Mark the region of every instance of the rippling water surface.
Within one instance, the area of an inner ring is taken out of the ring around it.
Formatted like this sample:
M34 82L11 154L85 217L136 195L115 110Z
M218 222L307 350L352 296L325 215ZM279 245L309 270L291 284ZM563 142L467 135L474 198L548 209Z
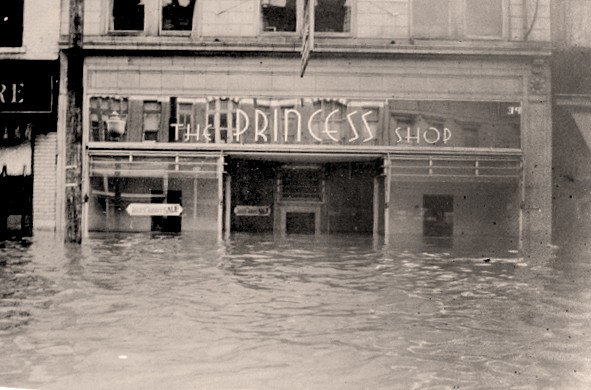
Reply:
M450 248L426 247L410 251L377 243L366 237L291 237L283 240L261 235L238 235L223 243L180 236L114 235L90 238L81 246L64 246L52 237L37 237L30 243L5 242L0 249L0 385L36 389L493 389L591 389L591 251L585 250L555 251L546 255L528 255L506 251L493 254L476 248L460 253Z

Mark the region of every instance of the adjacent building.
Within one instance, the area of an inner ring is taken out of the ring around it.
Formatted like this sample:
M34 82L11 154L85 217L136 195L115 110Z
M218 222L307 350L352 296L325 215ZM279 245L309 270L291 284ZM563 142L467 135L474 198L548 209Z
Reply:
M551 187L552 131L550 85L550 0L314 0L102 0L83 3L82 199L82 232L110 231L131 232L169 231L192 235L264 232L277 234L366 234L401 244L443 239L456 245L493 240L514 248L549 243L551 232Z
M591 168L591 70L591 29L589 22L591 15L591 0L567 0L553 3L553 58L552 62L553 104L553 148L554 152L553 171L554 186L553 191L555 223L554 241L559 244L572 244L570 240L588 242L591 231Z
M60 0L16 0L0 4L0 238L9 235L31 235L33 228L54 230L56 218L57 142L57 96L59 75L58 46L60 19Z

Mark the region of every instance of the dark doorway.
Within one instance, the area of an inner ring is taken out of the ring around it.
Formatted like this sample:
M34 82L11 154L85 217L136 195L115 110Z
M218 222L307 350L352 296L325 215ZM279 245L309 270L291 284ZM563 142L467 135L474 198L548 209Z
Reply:
M308 234L312 235L315 234L315 213L301 212L286 212L286 234Z
M274 193L277 163L275 162L235 159L228 159L227 170L231 176L231 198L230 213L231 231L238 232L265 233L273 231L274 205Z
M423 206L424 210L423 219L423 235L429 237L449 237L453 235L453 196L449 195L423 195Z
M182 216L153 216L151 220L151 230L153 231L171 233L176 233L181 232L182 222ZM162 191L158 190L152 190L152 203L165 203L182 205L182 191L172 190L167 191L166 198L162 197Z

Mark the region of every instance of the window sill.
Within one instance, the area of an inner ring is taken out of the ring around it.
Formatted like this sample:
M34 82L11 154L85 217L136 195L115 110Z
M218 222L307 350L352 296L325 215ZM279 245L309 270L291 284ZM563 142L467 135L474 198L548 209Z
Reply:
M367 39L341 35L329 35L317 34L315 42L314 52L335 53L346 52L350 53L401 54L451 54L498 55L549 55L551 50L550 42L513 41L503 40L448 40L398 38L386 39ZM226 37L222 38L208 37L198 37L183 35L138 36L139 34L124 34L96 36L85 36L84 47L91 50L162 50L186 52L205 51L217 52L224 51L259 52L299 52L301 48L301 39L298 35L279 33L263 33L256 37Z
M19 54L26 53L26 47L24 46L20 46L22 47L0 47L0 54Z

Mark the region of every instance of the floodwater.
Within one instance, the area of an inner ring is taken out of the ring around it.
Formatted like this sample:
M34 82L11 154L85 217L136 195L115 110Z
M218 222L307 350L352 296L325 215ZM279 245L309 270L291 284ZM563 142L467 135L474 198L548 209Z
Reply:
M413 251L374 242L371 237L291 237L280 239L263 235L237 235L224 242L180 236L109 235L92 237L81 246L60 244L54 237L35 237L30 243L4 242L0 249L0 386L41 389L511 389L591 389L591 251L584 247L566 252L560 249L536 256L506 251L464 250L429 245Z

